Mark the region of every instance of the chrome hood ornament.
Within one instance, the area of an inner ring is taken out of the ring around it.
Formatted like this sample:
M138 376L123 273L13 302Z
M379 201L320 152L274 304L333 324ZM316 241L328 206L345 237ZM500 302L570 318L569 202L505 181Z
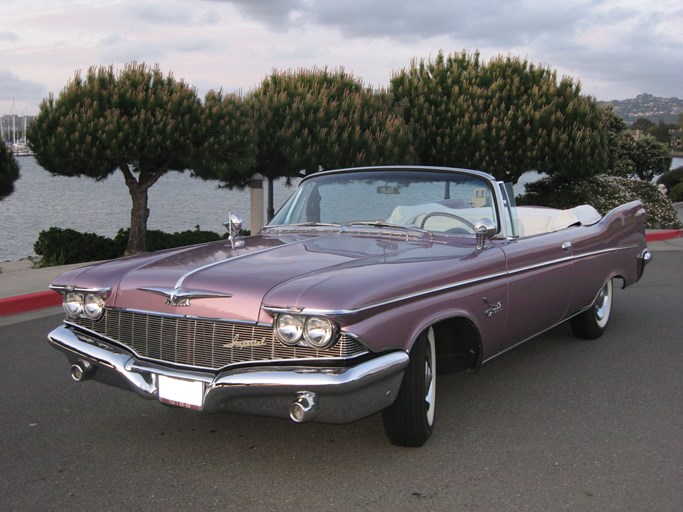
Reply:
M228 216L228 220L224 224L229 234L228 239L230 242L233 250L237 247L242 247L244 244L244 240L239 239L243 221L239 215L229 212Z
M166 299L165 304L178 307L185 307L189 306L192 299L219 298L231 298L232 294L221 293L201 291L186 291L179 287L173 289L169 288L153 287L140 287L140 291L150 292L167 298Z

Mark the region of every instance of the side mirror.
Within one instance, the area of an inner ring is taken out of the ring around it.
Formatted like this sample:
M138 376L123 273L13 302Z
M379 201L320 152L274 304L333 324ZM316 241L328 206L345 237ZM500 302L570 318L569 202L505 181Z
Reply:
M494 223L488 218L483 218L476 222L475 226L475 230L477 243L477 249L480 250L484 249L486 239L490 239L495 235L496 231L496 227Z

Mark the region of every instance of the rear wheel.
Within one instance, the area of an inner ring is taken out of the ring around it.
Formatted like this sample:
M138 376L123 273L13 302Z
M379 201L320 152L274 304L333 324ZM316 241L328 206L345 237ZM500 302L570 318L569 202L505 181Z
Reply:
M571 319L570 324L574 335L580 338L587 339L595 339L601 336L606 329L610 318L613 301L613 286L611 278L600 291L593 305L587 310Z
M435 418L436 370L436 356L434 330L430 328L419 336L410 354L410 362L404 373L402 384L395 402L389 407L383 411L383 420L385 431L392 444L401 446L416 447L422 446L432 434Z

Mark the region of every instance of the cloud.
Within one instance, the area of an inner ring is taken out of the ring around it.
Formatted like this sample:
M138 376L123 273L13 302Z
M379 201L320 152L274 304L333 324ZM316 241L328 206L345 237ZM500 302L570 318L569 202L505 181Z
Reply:
M14 32L6 31L0 31L0 41L6 41L13 42L18 40L19 39L18 35Z
M235 6L242 14L251 19L265 24L271 29L280 32L286 31L299 21L303 15L316 5L315 2L307 0L209 0L216 3L231 4Z
M284 31L293 39L297 31L312 31L316 27L328 28L328 36L320 41L319 48L325 48L336 32L342 41L364 40L370 54L371 47L381 41L393 41L397 52L412 47L420 49L431 41L444 43L441 48L432 47L431 55L440 49L449 52L481 50L482 56L492 57L498 54L513 54L554 69L574 71L582 81L594 83L597 91L601 86L616 87L620 94L636 94L657 80L660 94L682 95L683 51L683 9L676 0L662 0L652 4L644 4L637 0L582 0L573 2L540 0L437 0L417 2L413 0L345 0L338 2L315 0L268 0L256 2L252 0L224 0L217 3L231 4L244 15L263 24L269 28ZM423 58L428 56L415 51L412 57Z
M500 54L522 57L537 65L544 65L582 82L584 92L602 99L624 99L646 91L659 96L683 96L683 7L678 0L659 0L648 5L640 0L467 0L206 0L191 2L187 0L34 0L30 11L13 1L4 8L0 36L0 66L34 87L35 96L29 101L38 104L46 89L57 93L78 69L111 64L118 66L133 60L160 67L204 91L207 87L247 91L272 71L313 67L344 68L369 85L386 86L393 72L409 66L412 59L433 58L440 49L447 53L479 50L485 60ZM4 82L0 94L8 94Z
M510 1L492 0L480 0L476 2L457 0L438 0L417 2L413 0L345 0L341 2L329 2L318 0L268 0L256 2L252 0L213 0L218 2L232 4L246 16L264 23L270 28L284 29L314 25L326 26L338 30L343 36L357 38L387 38L403 41L411 41L447 35L456 38L494 44L512 45L521 43L535 33L569 29L572 22L582 10L582 4L572 3L555 4L547 1L514 0Z
M46 88L44 84L28 80L24 80L18 77L8 70L0 69L0 83L3 85L0 88L0 100L5 101L11 101L15 100L21 102L46 95Z
M126 16L133 22L147 27L152 26L167 26L184 28L190 26L209 26L219 24L221 17L219 11L212 9L196 9L187 1L180 2L164 1L146 1L135 3L126 10Z

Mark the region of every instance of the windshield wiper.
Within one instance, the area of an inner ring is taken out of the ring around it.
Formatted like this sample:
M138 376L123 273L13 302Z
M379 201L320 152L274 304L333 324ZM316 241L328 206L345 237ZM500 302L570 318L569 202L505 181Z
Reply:
M340 224L334 223L309 222L307 222L303 223L291 224L291 226L302 227L302 226L307 227L309 226L314 227L340 227Z
M340 224L331 223L309 222L303 222L305 223L286 224L272 225L268 225L264 226L264 229L286 229L290 228L313 227L328 227L341 228Z
M398 224L391 223L384 221L378 220L373 221L354 221L347 224L350 226L365 226L383 228L400 229L398 230L416 231L422 233L430 233L427 230L419 228L415 226L409 226Z

